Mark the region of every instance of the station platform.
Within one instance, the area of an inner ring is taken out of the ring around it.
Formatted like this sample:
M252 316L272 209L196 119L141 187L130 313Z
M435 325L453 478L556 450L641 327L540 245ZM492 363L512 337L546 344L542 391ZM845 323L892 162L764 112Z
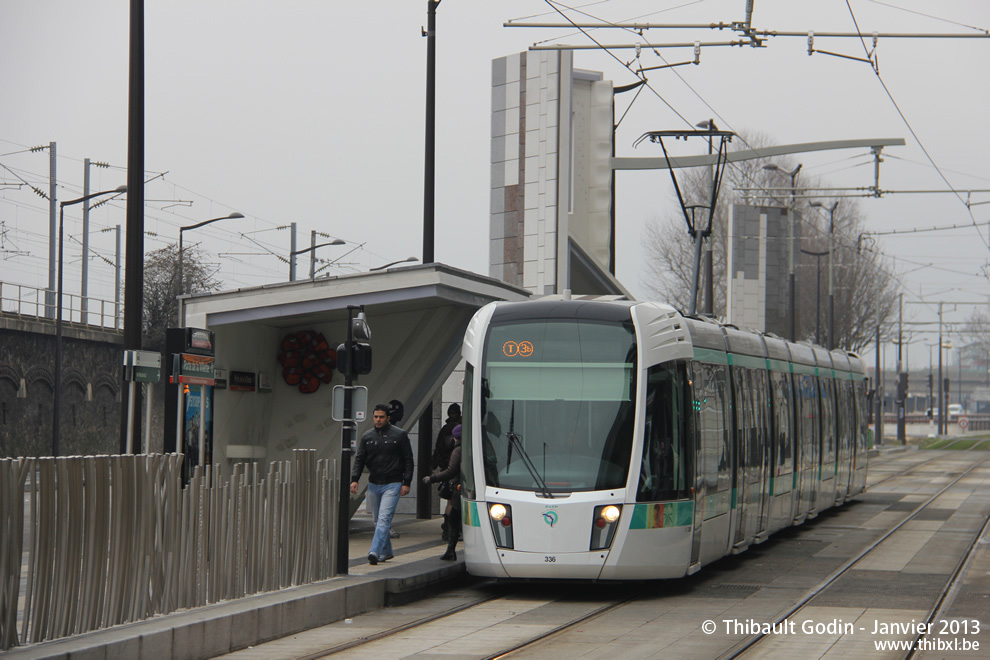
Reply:
M360 510L352 519L349 532L349 574L328 580L192 609L57 640L11 649L2 653L4 660L55 658L62 660L98 660L150 658L208 658L289 635L384 607L405 604L467 578L461 553L456 561L439 560L446 546L441 540L442 516L423 521L410 514L395 514L393 529L399 536L392 539L395 558L372 566L366 561L374 530L370 515Z

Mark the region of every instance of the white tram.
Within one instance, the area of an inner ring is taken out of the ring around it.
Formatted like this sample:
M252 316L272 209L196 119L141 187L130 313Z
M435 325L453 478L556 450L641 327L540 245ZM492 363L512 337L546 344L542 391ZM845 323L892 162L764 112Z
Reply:
M865 487L867 462L866 373L860 357L686 317L667 305L621 301L543 299L517 303L491 303L478 311L468 326L462 350L466 360L462 470L462 517L467 569L471 574L490 577L613 580L676 578L696 572L701 566L765 540L772 532L805 520L860 493Z

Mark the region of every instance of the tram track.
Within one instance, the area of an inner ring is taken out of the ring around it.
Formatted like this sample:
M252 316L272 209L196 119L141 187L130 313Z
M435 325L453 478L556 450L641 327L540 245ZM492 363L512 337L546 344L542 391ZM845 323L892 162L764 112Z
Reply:
M560 624L551 630L530 639L516 643L490 655L485 656L483 660L494 660L509 657L513 654L526 650L564 633L576 626L599 617L636 600L642 595L645 590L641 588L634 591L633 595L611 602L607 603L584 615L565 623Z
M294 660L314 660L352 649L438 621L465 611L500 597L496 595L490 595L485 597L479 598L444 611L434 613L416 620L331 646L303 656L297 656Z
M869 556L888 539L910 522L914 520L935 501L975 470L981 467L987 462L987 458L983 458L961 473L910 512L907 516L809 590L790 607L777 615L770 621L765 630L747 637L719 656L719 660L731 660L757 648L760 643L771 636L771 631L803 610L813 599L827 591L841 578ZM968 550L959 562L942 589L927 619L929 623L936 620L943 605L950 603L949 592L954 589L977 542L987 527L986 523L970 542ZM927 462L893 476L906 476L914 470L933 461ZM875 487L886 479L871 487Z
M936 455L922 462L913 465L904 471L891 474L880 480L872 484L869 484L864 492L868 493L879 486L893 479L907 476L928 465L941 458L941 455L936 454Z
M928 626L940 620L944 620L949 609L953 603L960 586L962 577L966 575L968 567L973 560L979 541L986 533L990 525L990 518L987 519L974 538L967 551L958 563L952 573L948 582L936 602L931 609L925 621L926 629L932 629ZM906 660L917 657L919 653L919 642L925 635L919 634L913 640L912 649L906 656Z
M294 660L314 660L349 651L361 652L362 648L379 641L463 614L470 614L471 610L494 601L509 600L510 596L499 594L489 594L451 608L431 614L409 622L384 629L302 655L294 656ZM502 658L530 647L537 643L562 633L576 626L600 616L642 596L643 589L636 589L634 592L622 598L612 600L555 625L535 636L513 642L494 652L487 652L479 656L488 659ZM567 602L567 599L552 600L550 604Z

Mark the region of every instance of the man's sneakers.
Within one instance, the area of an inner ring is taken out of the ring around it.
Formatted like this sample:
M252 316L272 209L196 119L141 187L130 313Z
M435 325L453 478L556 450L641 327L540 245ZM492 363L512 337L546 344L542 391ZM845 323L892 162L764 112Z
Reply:
M375 553L371 552L372 553L369 553L367 558L370 565L376 565L379 561L378 557Z
M394 554L389 554L381 558L381 560L382 562L390 560L394 558Z
M394 530L395 529L390 528L389 533L390 538L396 539L400 537L400 534Z

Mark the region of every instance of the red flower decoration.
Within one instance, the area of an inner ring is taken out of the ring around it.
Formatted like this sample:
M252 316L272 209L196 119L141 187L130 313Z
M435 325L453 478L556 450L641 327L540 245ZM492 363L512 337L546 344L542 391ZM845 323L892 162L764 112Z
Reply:
M289 386L298 386L301 393L311 393L316 391L322 383L327 384L331 382L336 364L336 351L329 348L329 344L322 334L311 330L292 333L284 337L281 343L281 350L277 358L283 369L283 379Z

